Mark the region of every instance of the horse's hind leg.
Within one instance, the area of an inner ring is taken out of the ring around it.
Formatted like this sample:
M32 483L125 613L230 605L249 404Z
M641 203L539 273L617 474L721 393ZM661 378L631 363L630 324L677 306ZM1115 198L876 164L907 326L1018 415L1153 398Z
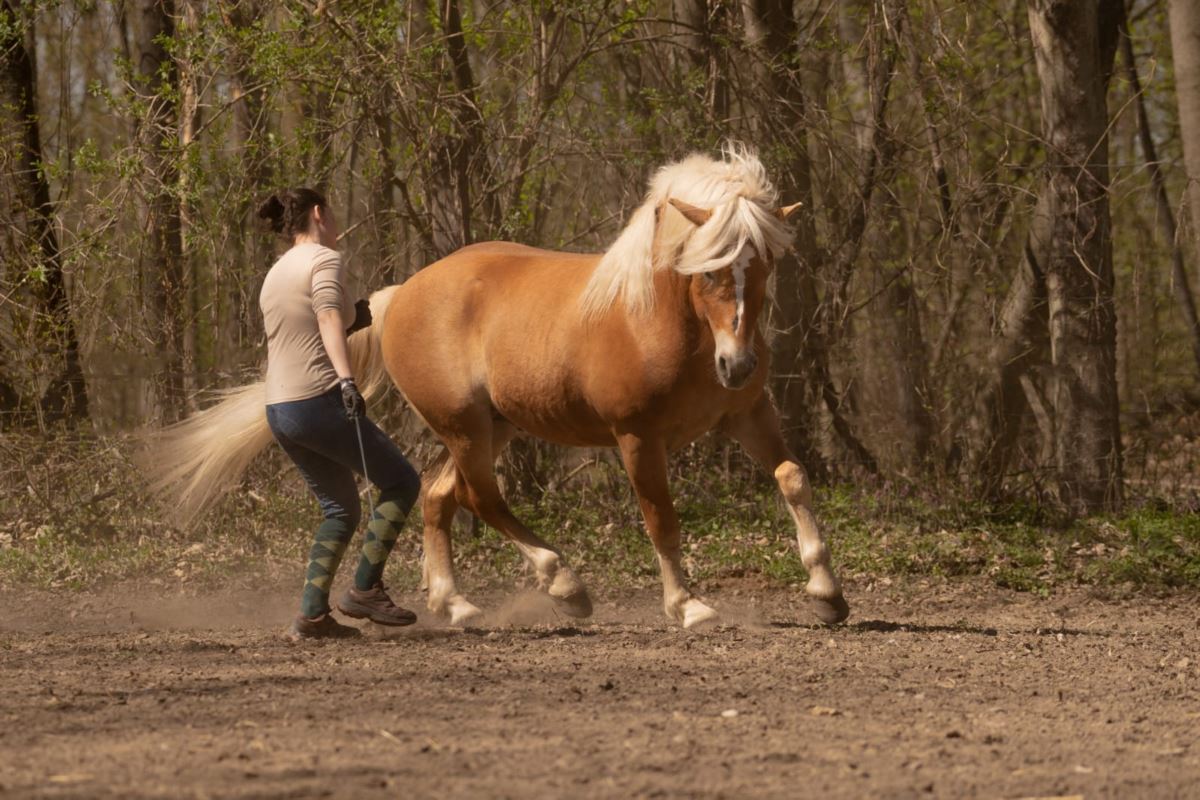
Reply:
M457 592L452 560L451 525L458 503L455 496L459 478L457 469L447 450L443 449L430 471L432 477L427 481L423 499L424 537L423 581L428 593L427 606L431 612L448 618L451 625L465 625L482 616L482 611Z
M836 624L847 618L850 609L843 596L841 585L832 569L829 549L818 528L812 510L811 488L805 471L788 448L780 431L777 412L765 392L748 411L727 417L723 424L724 430L741 444L751 456L773 475L796 526L801 559L810 576L805 588L810 597L815 615L825 624Z
M592 615L592 605L585 587L557 550L536 535L515 517L500 493L493 469L493 459L516 432L509 423L496 423L491 436L478 436L447 441L461 477L458 500L488 524L496 528L514 542L535 571L539 588L549 594L563 612L571 616L583 618Z

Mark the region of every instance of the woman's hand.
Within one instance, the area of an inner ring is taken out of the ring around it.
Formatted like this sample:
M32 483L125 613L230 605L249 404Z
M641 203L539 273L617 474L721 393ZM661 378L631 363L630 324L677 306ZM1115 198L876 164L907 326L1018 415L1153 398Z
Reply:
M353 378L343 378L340 382L342 401L348 418L352 420L365 415L365 400L359 390Z

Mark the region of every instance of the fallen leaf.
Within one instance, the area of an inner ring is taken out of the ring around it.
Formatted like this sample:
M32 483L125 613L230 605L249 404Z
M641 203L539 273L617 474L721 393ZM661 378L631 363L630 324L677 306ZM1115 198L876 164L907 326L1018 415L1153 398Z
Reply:
M92 780L92 775L84 773L63 773L49 776L48 780L52 783L71 783Z

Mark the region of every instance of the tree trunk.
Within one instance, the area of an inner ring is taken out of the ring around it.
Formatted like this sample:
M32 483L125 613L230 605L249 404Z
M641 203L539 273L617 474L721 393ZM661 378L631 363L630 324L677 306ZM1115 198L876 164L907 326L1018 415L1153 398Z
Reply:
M1045 273L1053 379L1052 402L1055 414L1055 454L1059 495L1067 509L1087 514L1121 505L1121 456L1116 379L1116 321L1108 196L1106 92L1119 16L1094 4L1053 0L1029 0L1028 13L1040 82L1049 202L1042 223L1050 238L1032 246L1046 254L1042 265ZM1102 50L1108 46L1107 64Z
M836 4L836 14L837 36L840 41L839 53L847 104L854 128L854 135L860 150L871 149L867 137L874 133L874 127L871 123L872 96L870 91L871 77L865 48L860 46L866 41L867 33L861 20L870 13L871 0L843 0Z
M781 416L781 425L789 445L819 481L827 478L828 470L811 435L822 396L819 378L829 372L821 367L826 356L821 331L817 325L818 301L814 274L825 259L819 250L815 226L807 135L803 119L805 99L799 83L784 72L784 64L793 47L794 28L788 0L742 0L742 16L746 39L754 56L753 75L764 103L752 119L756 139L777 135L775 126L794 137L789 143L790 161L780 172L779 186L784 204L803 202L801 209L792 217L796 235L794 252L786 253L775 267L775 300L778 312L772 344L772 387ZM676 9L704 4L677 2ZM692 25L700 21L695 11L688 20ZM774 118L778 112L787 115L782 119ZM703 48L692 57L703 56Z
M1175 68L1175 78L1188 191L1194 232L1200 232L1200 10L1194 0L1172 0L1169 5L1172 45ZM1178 302L1190 335L1195 359L1200 368L1200 325L1180 242L1149 127L1149 120L1139 82L1127 21L1123 20L1122 46L1132 90L1137 102L1140 141L1146 161L1150 167L1161 222L1172 249L1173 282Z
M873 10L859 0L838 5L838 27L845 46L842 64L858 147L857 185L842 219L832 262L832 288L822 309L822 326L827 341L832 347L850 331L851 291L862 249L885 253L886 246L869 224L875 209L876 190L892 167L895 148L888 131L887 118L903 21L900 2L893 0L877 4ZM914 343L919 337L920 326L911 315L915 308L909 286L893 291L883 291L875 302L883 306L882 315L900 327L886 331L865 354L859 342L857 370L873 370L874 386L881 394L903 393L909 395L896 403L889 401L879 410L885 422L875 433L900 429L899 440L912 443L911 447L888 447L894 461L914 469L922 461L931 437L924 408L922 370L891 370L893 366L920 358L903 350L904 343ZM865 277L867 281L909 282L906 275L885 277L879 274ZM858 58L851 53L865 41L867 55ZM871 27L865 30L859 21L862 15L871 15ZM879 381L879 376L886 375L897 380ZM856 381L850 387L867 385L865 381ZM864 324L876 329L873 318ZM863 429L871 430L862 416ZM922 342L919 351L927 350Z
M467 51L467 44L457 0L437 0L435 12L439 30L429 30L429 20L421 15L415 20L426 33L441 40L445 49L445 76L453 84L454 94L446 100L452 126L442 126L429 140L422 174L433 252L426 255L428 260L435 260L475 240L472 184L480 186L486 221L494 226L499 224L499 212L494 193L495 187L484 143L484 122L476 104L474 79Z
M723 60L725 49L720 46L713 35L713 29L724 12L723 5L707 0L673 0L672 6L675 24L675 39L686 54L692 68L702 70L705 75L705 90L704 105L712 125L724 122L729 116L729 84ZM781 5L777 0L769 3L753 2L743 5L756 7Z
M19 397L7 378L8 372L8 365L0 353L0 432L12 427L16 427L20 420L18 416L20 412Z
M856 92L852 87L851 92L863 106L863 115L857 124L859 129L859 144L862 166L856 193L843 226L833 265L835 288L833 302L826 304L826 330L831 340L835 337L847 311L848 297L856 261L861 250L874 194L881 175L890 161L892 147L882 137L891 89L898 46L895 42L885 42L879 47L878 62L869 73L856 65L853 59L846 59L844 64L852 86L859 84ZM893 3L886 3L881 10L887 16L889 35L896 35L900 19L899 15L889 11ZM843 20L847 19L846 6L841 6ZM843 29L853 26L843 22Z
M370 213L375 222L373 226L375 255L373 273L365 288L372 290L400 282L407 276L403 275L398 224L399 219L394 202L394 182L396 167L392 146L392 122L386 113L377 113L372 120L377 142L377 173L373 178L370 199Z
M251 65L244 57L230 67L230 97L237 101L233 109L234 143L239 149L242 182L233 214L237 232L232 241L230 286L218 286L221 292L228 292L218 362L223 365L239 364L247 349L255 347L262 334L262 318L258 307L257 292L272 260L273 252L261 221L256 214L257 206L271 186L271 173L263 142L269 140L268 124L265 120L263 90L256 87ZM263 7L258 0L226 9L225 25L232 28L247 29L263 16Z
M43 375L33 382L34 391L41 394L32 403L41 422L84 420L88 414L88 400L80 358L78 339L65 282L49 187L44 169L37 105L36 61L30 20L17 0L4 0L0 7L7 21L0 29L0 107L11 110L0 115L0 145L14 155L14 166L4 177L10 184L1 192L7 224L13 227L0 239L0 251L7 274L3 278L18 285L32 283L32 305L36 313L35 336L30 345L39 351L32 360L42 362L43 358L52 364L48 381ZM0 390L0 406L22 406L19 392L5 374Z
M1188 201L1191 215L1193 236L1200 242L1200 5L1194 0L1169 0L1168 9L1180 127L1187 181Z
M457 0L439 0L442 30L450 63L450 72L457 93L451 105L457 128L453 136L449 156L458 201L462 243L474 242L472 195L472 177L480 184L486 221L495 228L499 224L500 210L496 201L494 182L484 140L485 124L476 101L476 87L467 49L467 44Z
M1050 218L1045 209L1052 202L1049 192L1044 191L1039 199L1016 273L999 313L997 334L991 346L988 357L990 373L983 391L977 401L975 447L971 460L972 470L983 494L993 500L1000 495L1028 406L1020 378L1028 368L1044 358L1048 336L1045 323L1045 277L1039 255L1034 246L1049 241L1049 234L1036 228L1049 224Z
M144 118L138 122L138 140L143 152L146 170L148 203L146 229L148 239L143 262L146 320L151 341L157 342L161 357L161 368L155 388L164 420L171 421L181 417L186 401L183 355L183 314L185 303L185 286L181 234L180 205L172 193L180 179L174 143L178 128L178 111L174 102L178 81L176 65L163 47L162 41L174 35L174 0L142 0L139 8L141 23L137 31L138 79L150 98Z
M855 462L870 472L876 472L877 461L856 436L841 411L841 400L828 365L828 346L816 281L817 270L830 259L819 242L815 224L813 192L805 118L806 98L798 75L790 74L787 66L794 61L796 25L790 0L743 0L741 6L744 35L753 57L752 72L760 100L750 119L756 139L766 142L776 138L791 158L781 167L779 185L785 203L803 202L801 210L793 217L796 235L794 253L785 254L777 264L775 294L778 311L772 345L773 389L789 445L819 480L828 477L828 470L812 435L820 404L825 404L834 432Z
M454 189L456 183L454 166L456 155L454 138L448 134L438 134L430 144L429 165L424 171L425 195L431 219L430 224L432 235L433 252L427 255L426 261L431 262L443 257L467 244L467 221L461 217L461 205L457 202L458 196Z
M188 245L189 233L195 223L191 197L193 182L188 150L193 146L200 121L197 67L189 51L176 61L180 103L178 125L178 171L177 196L180 237L180 271L182 300L179 323L181 331L181 381L183 389L183 406L189 413L196 410L197 379L199 367L197 353L200 299L200 288L196 259ZM198 13L194 0L182 0L181 38L194 41L199 25Z
M901 275L888 286L882 299L893 331L891 351L895 354L891 366L893 375L889 383L897 389L895 415L903 438L897 450L902 453L907 466L915 473L921 472L927 467L933 441L934 420L930 409L928 371L929 350L924 339L921 322L921 306L917 293L907 275Z

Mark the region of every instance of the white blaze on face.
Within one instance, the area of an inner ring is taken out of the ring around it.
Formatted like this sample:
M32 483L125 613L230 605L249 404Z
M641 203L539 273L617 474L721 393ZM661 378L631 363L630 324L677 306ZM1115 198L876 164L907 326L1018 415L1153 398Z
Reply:
M746 280L746 272L753 257L753 250L748 241L742 248L732 265L733 274L735 282L736 302L736 311L734 333L738 332L744 320L744 291Z
M740 344L737 337L744 325L745 317L745 296L746 274L755 253L751 245L747 242L738 253L730 267L733 273L736 297L736 307L732 330L722 329L715 331L715 351L714 355L720 374L720 364L723 357L732 361L740 361L742 353L750 343Z

